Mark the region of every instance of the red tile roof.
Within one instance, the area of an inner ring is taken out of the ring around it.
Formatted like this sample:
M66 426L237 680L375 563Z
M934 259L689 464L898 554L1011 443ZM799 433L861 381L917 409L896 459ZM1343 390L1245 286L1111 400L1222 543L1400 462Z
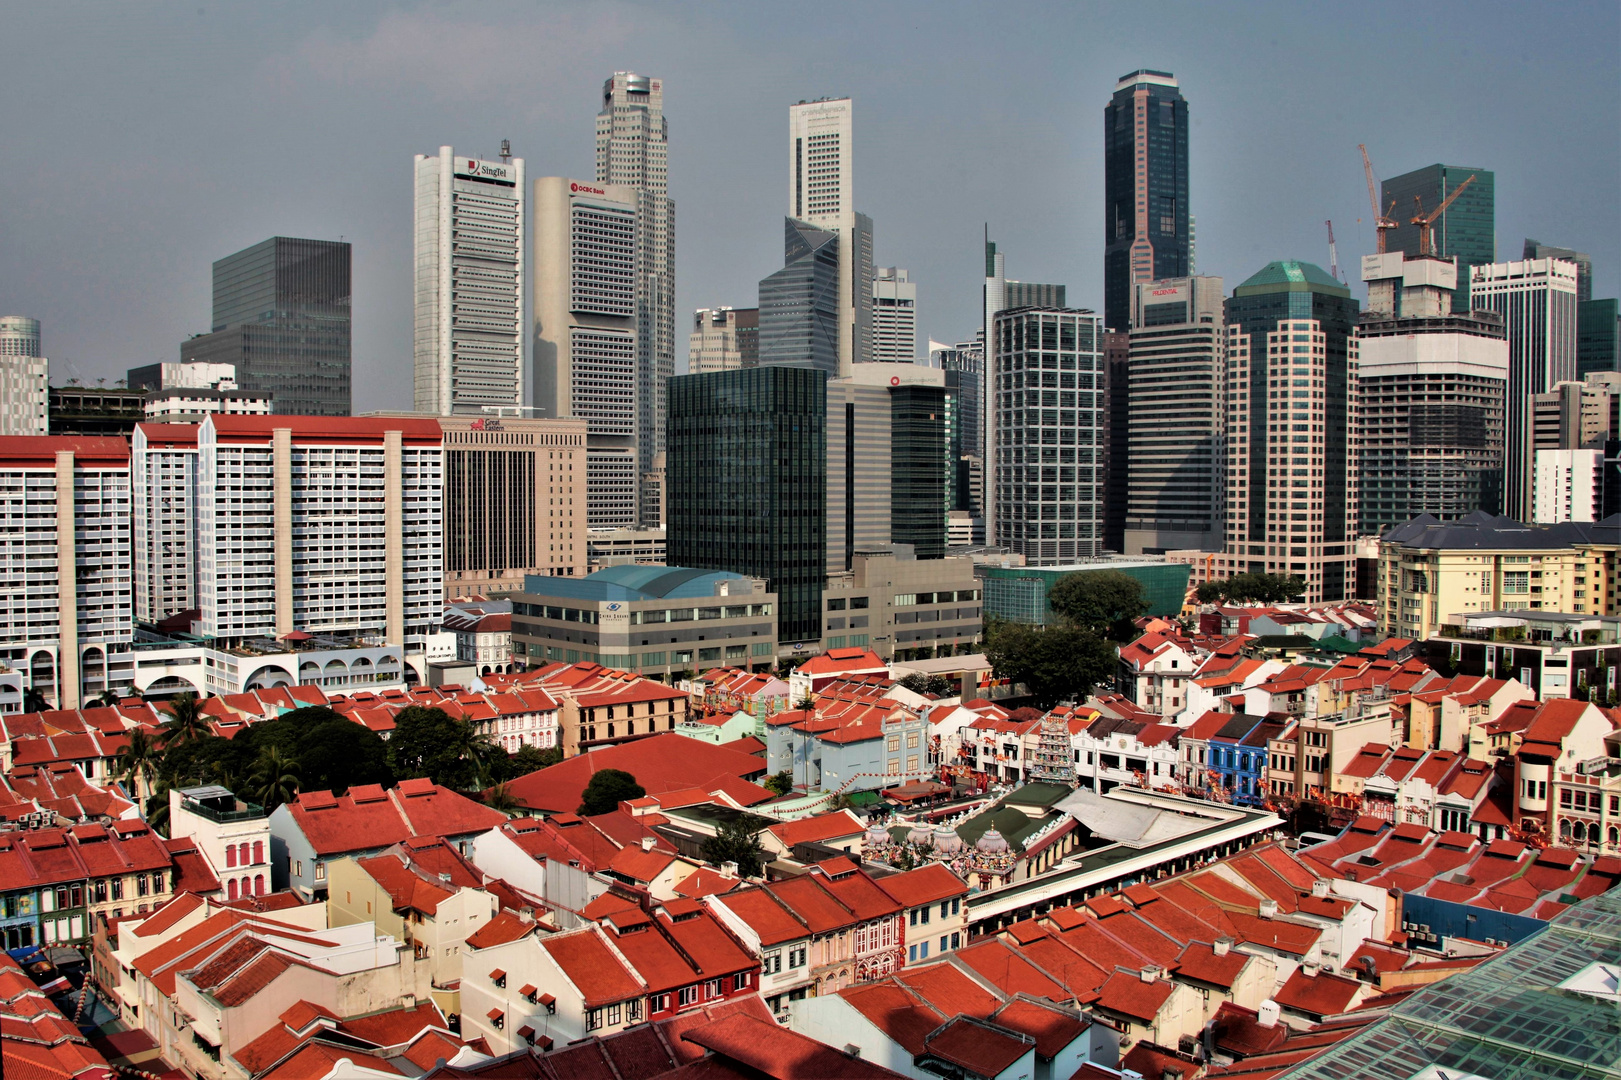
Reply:
M1274 995L1274 999L1281 1007L1317 1019L1347 1011L1365 984L1320 970L1311 974L1303 967L1298 969Z
M662 733L644 739L596 749L509 782L508 789L520 804L534 810L553 813L573 813L593 773L605 769L618 769L631 773L651 796L696 786L708 791L721 787L744 806L772 800L778 796L746 780L764 775L766 764L761 758L672 733Z
M908 908L966 895L968 891L968 885L942 863L930 862L916 869L875 879L879 887L899 904Z
M542 937L539 944L581 993L589 1009L642 996L653 988L648 986L624 965L609 947L602 931L594 926Z
M782 1080L889 1080L900 1075L860 1057L854 1057L767 1020L746 1013L738 1012L685 1031L680 1038L710 1051L718 1059L741 1064L751 1074Z

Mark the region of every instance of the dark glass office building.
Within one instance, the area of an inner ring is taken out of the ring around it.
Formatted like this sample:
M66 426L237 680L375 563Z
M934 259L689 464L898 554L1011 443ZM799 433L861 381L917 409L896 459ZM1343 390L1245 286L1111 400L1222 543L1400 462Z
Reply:
M1435 255L1458 258L1458 286L1453 295L1453 312L1468 312L1469 267L1496 262L1495 231L1494 173L1485 169L1437 164L1385 180L1382 184L1381 210L1389 212L1398 225L1387 238L1387 251L1402 251L1410 257L1418 256L1419 228L1410 222L1420 205L1429 214L1473 174L1474 181L1431 228Z
M754 368L674 377L669 384L667 559L670 565L737 572L766 579L779 604L779 643L818 642L821 637L821 597L824 583L827 535L827 374L810 367L761 366Z
M237 384L245 390L271 392L277 414L344 416L351 414L351 245L344 242L275 237L213 263L213 331L181 343L180 360L235 364Z
M950 394L943 386L901 385L889 389L891 413L891 542L912 545L918 559L944 558L946 548L949 477L948 465Z
M975 498L971 481L974 461L983 467L984 447L984 358L982 349L958 348L942 351L941 362L944 370L946 391L952 402L949 451L951 493L948 497L949 509L968 511L977 516L983 515L982 497Z
M1577 314L1577 378L1584 379L1591 372L1621 372L1621 303L1614 299L1578 301Z
M1104 326L1123 332L1129 328L1132 284L1136 282L1187 276L1192 273L1188 167L1189 110L1173 74L1144 69L1122 76L1105 111L1105 273Z
M785 221L785 267L759 282L758 363L762 366L789 365L819 369L827 378L839 374L838 234L818 228L789 217Z

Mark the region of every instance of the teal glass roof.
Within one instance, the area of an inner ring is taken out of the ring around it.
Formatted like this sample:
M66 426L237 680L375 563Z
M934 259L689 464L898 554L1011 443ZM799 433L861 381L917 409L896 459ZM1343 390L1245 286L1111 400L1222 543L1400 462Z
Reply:
M1621 1076L1621 999L1616 980L1621 974L1621 890L1613 890L1566 909L1540 931L1481 964L1426 987L1394 1006L1383 1020L1279 1076L1320 1080L1408 1080L1430 1065L1442 1067L1445 1075L1489 1077L1498 1080L1547 1080Z
M590 602L693 598L708 598L716 595L716 584L725 581L744 582L746 587L736 595L747 596L749 577L730 572L655 565L625 565L605 568L581 578L530 575L525 578L524 593L537 596L566 598Z
M1270 263L1238 286L1234 294L1244 290L1260 292L1283 291L1314 291L1331 290L1340 295L1349 295L1349 289L1315 264L1296 260L1279 260Z

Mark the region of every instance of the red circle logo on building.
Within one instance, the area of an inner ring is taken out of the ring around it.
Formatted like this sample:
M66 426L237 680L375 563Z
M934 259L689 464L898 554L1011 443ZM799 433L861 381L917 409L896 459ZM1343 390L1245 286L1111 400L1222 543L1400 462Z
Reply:
M900 380L898 376L892 376L890 382L891 386L896 386L900 385Z

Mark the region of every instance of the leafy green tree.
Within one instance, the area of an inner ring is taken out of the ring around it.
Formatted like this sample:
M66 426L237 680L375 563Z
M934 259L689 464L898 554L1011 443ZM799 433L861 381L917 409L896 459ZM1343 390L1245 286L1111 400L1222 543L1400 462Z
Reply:
M779 796L789 793L792 789L792 778L790 770L784 770L766 777L762 784L766 789Z
M165 746L179 746L210 735L212 731L208 717L202 710L202 704L196 694L188 691L167 702L168 719L162 723L162 741Z
M498 783L504 783L558 763L564 758L560 748L541 749L530 745L524 745L515 753L506 757L504 761L497 758L492 764L492 777Z
M706 861L717 866L726 862L736 862L740 875L748 878L759 877L766 855L758 839L760 825L757 820L746 816L741 816L736 819L722 824L715 835L705 840L700 852Z
M453 718L443 710L435 707L411 706L402 710L395 718L396 727L387 745L389 763L397 779L426 777L441 785L462 791L472 791L503 778L506 756L470 724Z
M41 691L31 686L24 691L24 711L30 713L48 711L52 706Z
M611 812L618 808L619 802L641 798L647 793L631 773L615 769L603 769L593 774L582 794L582 801L576 813L587 816Z
M1123 641L1133 637L1131 622L1147 612L1149 606L1140 582L1119 570L1104 570L1069 574L1059 579L1049 590L1048 601L1053 611L1076 628Z
M938 675L926 675L922 673L914 673L900 680L899 684L916 693L943 697L955 694L959 688L950 680Z
M368 784L392 785L394 781L385 743L374 731L325 706L311 706L286 713L274 720L251 726L230 742L241 745L249 764L268 746L279 747L286 758L300 762L301 791L331 790L340 795L353 786Z
M158 772L171 787L182 787L205 783L218 783L234 789L236 782L250 767L256 752L248 743L222 738L211 733L189 739L163 740L160 732L159 740L163 751Z
M261 751L249 776L248 789L254 801L258 802L267 811L297 798L300 788L299 763L287 756L279 746L269 745Z
M1305 580L1297 575L1282 575L1263 573L1243 573L1225 579L1203 583L1195 591L1196 599L1203 604L1224 601L1236 603L1285 603L1301 598L1305 592Z
M1039 707L1046 710L1065 700L1083 700L1095 685L1112 678L1117 662L1113 644L1096 633L1060 624L1042 627L1005 622L998 625L993 635L988 635L986 654L996 677L1024 684Z

